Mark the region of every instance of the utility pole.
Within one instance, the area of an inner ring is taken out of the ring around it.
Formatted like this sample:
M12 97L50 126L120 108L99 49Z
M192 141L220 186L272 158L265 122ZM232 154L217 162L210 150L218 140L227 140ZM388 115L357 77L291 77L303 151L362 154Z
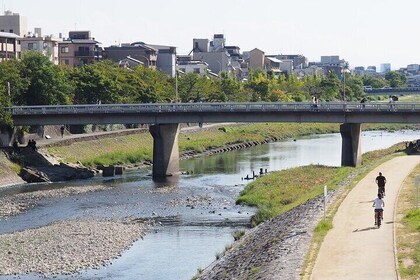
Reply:
M174 102L178 102L178 71L179 70L175 69L175 85L176 97L176 101Z

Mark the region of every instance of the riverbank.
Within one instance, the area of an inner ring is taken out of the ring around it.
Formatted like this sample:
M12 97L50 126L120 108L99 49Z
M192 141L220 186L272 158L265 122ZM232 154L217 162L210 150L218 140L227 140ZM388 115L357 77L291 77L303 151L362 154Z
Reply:
M233 244L232 248L223 253L221 257L197 275L195 279L300 279L304 273L302 269L305 262L310 268L318 249L311 247L311 241L314 235L315 228L323 216L323 194L319 195L282 214L276 216L248 231L240 241ZM349 169L347 175L337 183L335 189L329 190L327 198L328 207L337 204L355 183L370 170L386 159L390 159L392 153L401 149L405 145L399 144L391 148L366 154L366 164L358 168ZM273 181L274 186L265 185L266 178L262 178L254 182L258 187L264 189L272 187L282 191L284 186ZM272 201L267 203L261 196L257 195L260 209L270 204L276 205L280 202ZM271 173L267 177L287 177L288 170ZM295 174L295 179L305 181L306 172ZM311 250L316 253L309 260L307 255ZM272 190L270 197L276 197ZM307 170L303 167L295 169ZM323 192L321 187L318 193ZM295 204L291 200L289 204Z

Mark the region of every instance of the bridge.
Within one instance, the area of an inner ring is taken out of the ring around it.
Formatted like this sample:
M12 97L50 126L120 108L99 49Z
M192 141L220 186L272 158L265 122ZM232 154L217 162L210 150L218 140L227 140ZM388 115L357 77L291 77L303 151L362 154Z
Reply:
M394 88L389 87L385 88L378 88L366 89L365 87L364 92L368 95L405 95L420 94L420 87L414 87L398 88Z
M316 107L307 102L294 102L288 103L276 102L248 103L171 103L137 104L68 105L10 107L6 108L12 115L15 126L44 125L116 124L150 124L149 130L154 139L153 154L153 177L163 177L179 173L179 158L178 143L179 123L259 122L340 123L340 132L342 136L342 166L357 166L361 164L361 149L360 136L362 123L420 123L420 102L398 102L394 104L389 104L385 102L369 102L365 103L345 102L331 102L319 103ZM8 145L12 141L11 136Z

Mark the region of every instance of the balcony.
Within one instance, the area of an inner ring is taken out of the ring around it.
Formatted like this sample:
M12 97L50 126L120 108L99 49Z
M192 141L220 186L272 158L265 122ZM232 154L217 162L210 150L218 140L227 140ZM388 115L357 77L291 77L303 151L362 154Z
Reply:
M94 51L86 50L82 51L75 51L75 52L74 56L77 57L94 57Z

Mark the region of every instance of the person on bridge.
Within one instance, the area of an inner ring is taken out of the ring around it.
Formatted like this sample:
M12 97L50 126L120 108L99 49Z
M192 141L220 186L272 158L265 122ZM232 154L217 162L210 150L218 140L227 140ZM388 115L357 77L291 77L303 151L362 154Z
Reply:
M385 204L382 198L382 197L381 193L378 193L378 195L376 199L374 201L372 207L375 207L374 212L374 224L377 225L377 215L381 215L381 219L383 220L383 207L385 207Z
M386 179L382 174L380 171L379 174L376 178L376 180L375 180L378 187L378 193L383 194L381 195L385 196L385 189Z

